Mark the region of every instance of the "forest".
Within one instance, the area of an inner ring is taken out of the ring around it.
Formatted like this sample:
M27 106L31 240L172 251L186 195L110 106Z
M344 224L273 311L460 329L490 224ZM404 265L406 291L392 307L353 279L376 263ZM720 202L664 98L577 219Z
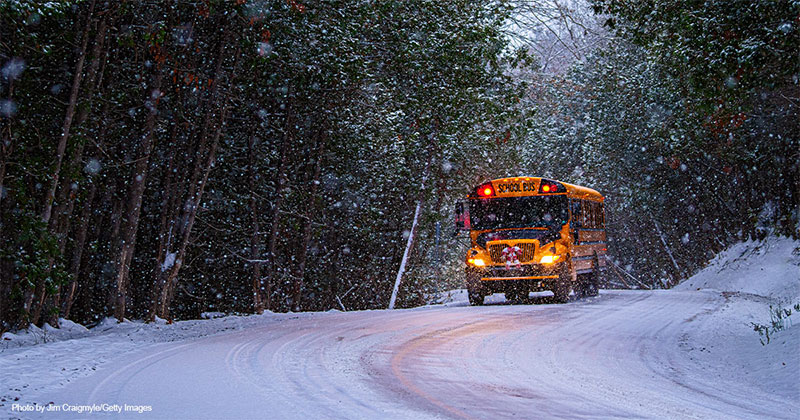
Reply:
M430 293L462 287L466 243L454 235L453 204L487 179L518 175L542 176L591 187L605 195L610 254L613 262L647 288L668 288L686 278L732 242L774 235L800 237L800 2L725 0L680 3L656 0L488 0L176 0L66 1L0 0L0 332L69 319L89 326L109 317L146 320L198 318L202 312L248 313L386 308L409 236L413 243L398 297L399 308L424 304Z

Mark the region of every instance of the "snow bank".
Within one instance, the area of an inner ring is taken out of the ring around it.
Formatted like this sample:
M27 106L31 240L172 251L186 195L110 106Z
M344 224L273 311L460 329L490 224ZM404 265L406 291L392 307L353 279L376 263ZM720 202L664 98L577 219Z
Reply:
M429 305L442 305L449 306L452 304L456 303L461 305L466 304L468 305L467 289L455 289L433 294L425 296L426 303L427 301Z
M770 237L763 241L750 241L736 244L721 253L700 272L672 289L681 293L719 293L726 303L721 308L709 313L704 321L693 323L694 327L681 345L690 349L699 366L709 366L708 372L715 372L730 379L750 383L790 401L797 401L800 397L800 314L792 307L800 302L800 242L786 238ZM789 309L793 314L783 321L783 329L773 330L771 311ZM772 328L770 343L753 329L757 325Z
M776 303L792 304L800 301L800 241L779 237L771 237L763 241L749 241L737 244L720 253L705 269L675 287L674 290L689 290L712 289L725 292L753 294L767 298Z
M29 346L33 345L84 337L90 335L90 331L84 326L62 318L59 320L60 328L55 328L48 324L44 324L43 328L32 326L25 330L17 331L16 333L8 332L4 333L0 341L0 349L11 347Z

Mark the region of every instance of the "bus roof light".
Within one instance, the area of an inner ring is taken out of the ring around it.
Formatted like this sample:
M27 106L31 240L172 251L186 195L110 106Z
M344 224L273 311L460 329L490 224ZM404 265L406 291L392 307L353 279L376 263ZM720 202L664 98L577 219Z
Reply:
M565 192L565 187L561 184L555 181L547 180L542 178L539 189L539 193L561 193Z
M485 198L486 197L490 197L495 195L495 191L492 184L490 182L488 183L482 184L482 185L478 187L476 191L478 196L481 197Z

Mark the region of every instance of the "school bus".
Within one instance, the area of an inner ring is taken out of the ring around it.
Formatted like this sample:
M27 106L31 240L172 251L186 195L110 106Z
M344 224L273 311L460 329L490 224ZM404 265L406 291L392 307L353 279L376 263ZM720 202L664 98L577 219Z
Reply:
M466 255L466 284L470 305L482 305L485 297L493 293L504 293L507 301L516 302L521 301L535 291L552 291L554 302L565 303L574 298L597 295L605 265L606 243L604 197L594 189L538 177L512 177L492 180L479 185L466 196L467 200L456 202L456 229L469 232L470 247Z

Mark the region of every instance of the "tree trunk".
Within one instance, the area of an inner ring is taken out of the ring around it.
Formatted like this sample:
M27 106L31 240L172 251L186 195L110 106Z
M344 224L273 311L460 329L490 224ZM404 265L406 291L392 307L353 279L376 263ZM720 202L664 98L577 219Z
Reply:
M16 325L11 329L21 329L27 327L31 322L30 316L34 298L34 291L29 287L24 287L25 291L23 297L23 315L19 317ZM27 281L25 273L22 273L20 280L20 284L25 284Z
M10 117L0 121L0 130L2 131L0 134L0 203L1 205L5 196L4 187L4 180L6 169L6 163L10 156L12 151L12 143L13 137L11 129L11 119ZM13 80L8 80L8 94L7 98L10 102L13 97L14 85ZM2 227L2 219L0 219L0 227ZM2 212L0 212L0 217L2 217Z
M10 154L11 136L9 135L8 137L4 136L0 136L0 202L1 204L5 196L4 185L4 179L6 167L6 156ZM10 132L10 123L8 129Z
M173 263L170 269L162 271L167 274L164 279L157 316L167 319L171 319L169 312L169 306L174 295L175 286L177 285L177 277L185 257L186 248L188 244L207 180L215 158L216 151L223 129L224 121L227 117L227 106L225 105L221 116L221 120L216 130L211 147L204 165L205 169L194 196L190 198L190 203L185 213L185 224L179 229L180 233L180 241L178 246L178 250L175 254Z
M417 202L411 228L399 269L397 274L389 304L388 309L394 309L399 289L408 259L413 248L420 213L423 200L423 196L420 196ZM420 195L424 194L424 179L421 187L423 190Z
M176 162L178 133L178 121L173 121L170 137L171 141L167 170L164 176L163 195L161 207L161 216L157 250L154 270L155 276L148 309L148 321L153 323L157 314L161 291L164 287L164 277L162 273L170 268L175 259L168 259L167 253L171 247L174 234L176 209L179 198Z
M662 232L659 225L656 220L651 217L651 220L655 228L667 254L676 270L677 278L672 280L671 284L668 285L669 288L679 283L683 275L681 270L674 257L670 248L667 243L663 233Z
M70 271L71 279L66 290L61 309L64 318L69 318L79 285L80 271L83 258L83 253L88 233L88 229L92 215L93 206L98 187L99 179L92 177L94 179L89 179L89 189L84 199L83 208L79 219L80 224L76 231L73 246L73 252L70 265ZM97 137L97 143L101 145L107 134L108 124L104 123L108 120L110 104L106 101L102 107L100 115L99 126L99 131ZM100 152L99 146L94 146L92 155L96 160ZM96 85L99 89L102 83L102 79L103 71L100 71ZM105 18L102 24L105 28ZM105 51L102 56L105 57Z
M301 308L301 304L302 289L306 265L308 246L312 237L315 204L318 190L322 159L324 154L325 145L327 137L323 130L320 135L316 162L313 177L310 183L309 199L306 208L306 213L304 219L304 229L297 259L297 268L294 276L293 287L293 297L292 301L293 311L298 312Z
M127 288L129 267L134 251L139 218L146 182L146 176L156 128L158 98L154 98L152 92L160 92L162 80L162 72L158 70L154 77L153 88L148 91L147 101L152 101L146 122L145 132L139 144L139 151L135 164L126 201L125 220L121 233L121 240L120 249L116 259L116 283L114 307L114 315L119 323L124 320L126 309Z
M174 294L179 272L185 257L186 250L208 178L214 162L217 148L223 132L229 105L228 95L221 96L219 87L224 77L222 64L228 39L230 34L227 30L223 34L219 48L208 110L200 136L201 145L191 180L188 202L181 214L182 223L177 227L178 249L174 254L171 266L167 269L162 269L159 275L158 283L162 285L156 313L150 315L151 319L157 316L170 320L169 307ZM211 123L216 124L210 148L206 154L203 146L208 143L208 134L211 130ZM241 51L237 50L233 67L235 71ZM222 103L221 108L216 108L212 105ZM215 119L215 111L220 111Z
M88 230L89 221L91 217L92 206L97 188L96 183L92 182L89 188L81 214L80 219L81 223L76 233L74 241L74 250L70 267L71 279L68 285L62 308L63 318L68 319L74 302L75 296L78 286L78 279L80 275L80 271L83 251L85 246Z
M92 22L92 17L95 3L93 0L87 15L87 20L81 36L81 46L75 68L70 96L56 152L55 161L51 170L51 179L47 187L42 214L42 221L49 226L56 192L59 182L59 178L72 123L74 117L83 74L83 70L88 42L88 36ZM30 313L30 323L37 324L41 316L43 306L47 297L45 279L43 278L36 281L32 303L33 307Z
M95 1L93 0L90 7L87 17L87 21L81 38L82 40L81 47L75 69L70 96L64 121L62 126L61 135L58 142L54 165L52 169L52 177L47 190L42 215L42 219L46 224L50 221L54 199L59 180L59 176L73 120L82 78L83 68L86 56L86 52L88 41L88 36L92 21L92 17L95 5Z
M264 309L263 288L261 276L261 262L257 261L260 257L259 249L261 245L260 240L258 203L255 191L256 190L255 151L255 135L251 134L248 144L248 180L250 191L250 203L252 230L250 245L250 256L253 269L252 276L252 281L254 305L254 312L258 314L263 313Z
M426 166L425 171L420 187L420 191L408 239L396 278L389 304L388 309L394 309L399 290L408 260L414 245L415 237L422 205L425 193L425 185L429 175L432 157L432 154L428 159Z
M3 205L6 193L4 189L4 180L6 168L6 163L12 152L13 141L12 124L12 116L4 119L0 119L0 238L7 238L3 216L5 209ZM21 321L16 314L12 315L14 303L11 298L11 291L14 286L20 280L14 279L15 268L13 262L9 261L6 262L0 261L0 318L7 319L12 322L17 322L11 320L15 318ZM13 98L14 86L14 81L9 78L7 91L8 95L7 98L10 102ZM0 322L0 330L5 331L10 325ZM24 287L23 290L28 290L28 287ZM29 313L27 310L23 313Z
M67 242L67 238L70 227L70 216L73 212L78 191L73 186L74 179L66 175L58 192L58 199L55 214L51 221L51 232L54 232L58 240L59 255L64 255ZM104 17L99 23L92 50L92 58L85 81L88 91L86 97L89 105L92 101L97 88L98 72L100 67L101 57L105 55L103 50L106 28L106 21ZM61 284L56 284L54 293L52 297L52 308L55 309L50 316L49 323L53 326L58 326L61 306ZM78 173L82 165L85 142L80 142L76 147L68 167L68 172ZM90 106L83 106L78 113L74 126L79 128L87 120L90 110ZM49 267L54 268L52 262Z
M275 261L277 249L277 239L282 217L282 211L284 200L283 194L287 184L286 172L288 167L289 155L288 151L290 144L293 140L293 130L291 114L291 107L287 106L286 126L280 153L280 162L277 174L277 183L273 205L272 220L268 242L267 257L268 262L267 271L267 276L264 287L265 301L265 308L268 310L272 309L271 305L272 285L277 272L277 267Z

